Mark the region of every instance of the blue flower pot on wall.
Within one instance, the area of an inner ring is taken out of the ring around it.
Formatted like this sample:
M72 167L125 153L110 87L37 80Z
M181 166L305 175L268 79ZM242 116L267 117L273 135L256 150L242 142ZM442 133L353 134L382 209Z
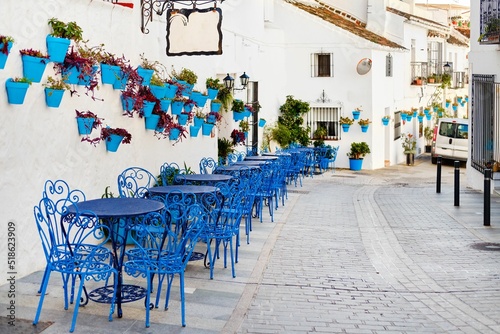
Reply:
M240 121L244 119L245 118L245 114L243 112L239 112L233 111L233 120L236 121Z
M61 89L62 90L47 88L47 86L44 90L46 103L48 107L57 108L59 107L63 97L65 90Z
M78 131L80 135L89 135L92 131L95 120L94 118L91 118L77 117L77 121Z
M101 64L101 82L104 84L109 84L113 85L115 83L116 79L120 77L120 74L121 70L119 66L106 64Z
M184 124L185 126L188 120L188 114L181 114L179 115L178 116L178 122L179 124L184 126Z
M171 104L171 109L172 115L180 115L184 106L184 103L181 101L173 101Z
M207 94L209 99L214 100L217 96L219 90L217 89L208 88L207 90Z
M125 111L132 111L134 107L135 102L133 98L131 97L125 97L121 96L122 108Z
M352 111L353 117L354 120L358 120L360 115L360 111Z
M361 129L363 133L367 132L369 127L369 125L361 125Z
M384 126L387 126L389 123L389 119L385 118L382 118L382 122Z
M348 124L342 124L342 128L343 132L348 132L350 128L350 125Z
M180 134L180 130L176 128L174 128L170 130L169 137L170 140L178 140Z
M12 42L8 42L7 45L7 52L6 54L1 51L4 47L4 43L0 43L0 69L4 69L6 62L12 46L13 44Z
M192 126L191 124L190 129L190 136L193 137L197 137L200 129L202 127L200 126Z
M177 93L178 88L179 87L174 84L170 84L166 83L164 87L165 87L165 98L173 99Z
M145 117L145 128L148 130L156 130L157 125L160 119L160 116L155 114L153 114L148 117Z
M214 126L214 124L208 123L204 123L202 127L202 135L205 136L210 136L213 128Z
M170 106L172 101L169 99L165 98L160 100L160 109L164 112L168 112Z
M137 69L138 74L142 79L142 85L145 86L149 86L150 84L151 79L154 73L154 70L150 69L146 69L139 66Z
M204 118L196 117L194 117L194 126L199 127L201 127L204 122Z
M79 77L81 73L79 69L75 66L71 66L71 67L62 69L62 74L63 80L65 83L72 84L78 84L79 80Z
M115 134L111 134L106 140L106 147L107 151L112 152L116 152L120 144L124 137Z
M23 104L27 91L29 87L29 83L18 82L14 82L10 77L6 82L5 84L7 92L8 102L8 103L13 104Z
M58 63L64 62L70 43L70 39L51 36L52 35L47 35L46 40L47 49L50 61Z
M214 112L219 112L222 106L222 104L218 102L211 102L211 111Z
M142 110L143 114L144 117L148 117L152 115L153 110L156 104L156 102L152 101L143 101L143 106Z
M260 127L264 127L267 121L264 119L259 119L259 121L258 126Z
M48 59L44 58L30 56L26 55L22 55L23 69L23 77L30 79L33 82L38 83L41 81L47 62L48 64Z
M158 99L160 99L160 100L165 98L166 87L165 86L151 85L150 84L150 89L152 94Z
M118 76L113 84L113 88L119 90L124 90L126 87L128 80L129 76L130 75L120 70L119 76Z

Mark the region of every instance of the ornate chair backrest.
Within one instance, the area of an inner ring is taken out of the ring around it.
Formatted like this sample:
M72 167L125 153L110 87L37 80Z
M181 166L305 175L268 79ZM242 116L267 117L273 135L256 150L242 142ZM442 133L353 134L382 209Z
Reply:
M213 158L209 157L205 157L201 159L199 165L200 170L200 174L210 174L214 171L217 166L217 163Z
M160 168L160 174L162 182L162 185L171 185L176 184L176 178L180 173L181 175L181 169L178 164L174 162L172 163L165 162Z
M170 225L170 229L178 234L181 230L185 229L186 225L188 224L188 220L186 208L190 207L192 205L197 202L196 196L192 193L187 193L180 191L173 191L165 195L164 199L165 209L170 216L170 221L168 222Z
M226 160L227 161L227 165L232 165L238 161L238 155L234 153L229 153Z
M120 197L135 198L144 198L148 196L148 189L157 185L157 180L155 176L150 172L143 168L139 167L131 167L126 169L119 175L117 180L119 193Z

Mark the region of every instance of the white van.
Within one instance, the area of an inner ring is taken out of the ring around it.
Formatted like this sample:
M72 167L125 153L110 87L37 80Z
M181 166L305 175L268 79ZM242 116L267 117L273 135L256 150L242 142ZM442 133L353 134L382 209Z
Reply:
M434 130L431 154L433 164L437 163L437 157L441 155L443 159L448 159L462 161L467 161L468 157L468 119L452 118L441 118Z

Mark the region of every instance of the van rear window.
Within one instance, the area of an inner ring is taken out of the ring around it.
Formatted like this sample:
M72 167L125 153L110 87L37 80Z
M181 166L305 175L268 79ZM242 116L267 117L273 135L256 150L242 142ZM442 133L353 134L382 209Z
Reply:
M456 124L448 122L441 122L439 129L439 135L448 137L452 138L455 137L455 126Z

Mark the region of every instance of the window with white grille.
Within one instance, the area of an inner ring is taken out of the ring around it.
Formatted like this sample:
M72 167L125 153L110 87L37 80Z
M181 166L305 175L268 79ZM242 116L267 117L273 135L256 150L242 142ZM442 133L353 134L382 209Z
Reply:
M306 126L309 126L311 131L310 136L311 140L315 131L319 128L325 128L327 131L327 136L323 139L332 140L336 140L340 139L340 128L339 121L341 108L337 107L325 107L311 107L310 111L306 115Z

